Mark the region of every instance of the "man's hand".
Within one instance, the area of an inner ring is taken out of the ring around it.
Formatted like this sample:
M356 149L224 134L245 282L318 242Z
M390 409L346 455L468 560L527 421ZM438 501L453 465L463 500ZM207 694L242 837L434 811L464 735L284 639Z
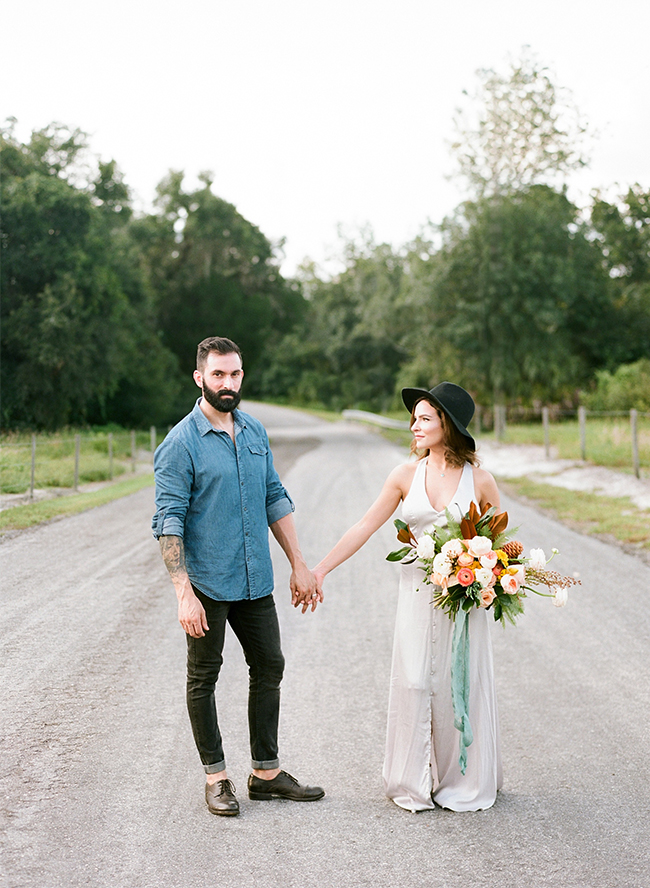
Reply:
M203 637L209 628L205 611L201 603L195 594L191 592L179 596L178 611L178 619L185 632L192 637L197 638Z
M323 601L322 591L313 575L307 566L301 553L292 514L290 513L269 526L271 531L285 553L292 566L290 585L293 607L302 606L302 612L305 613L309 607L314 611L318 603Z
M302 611L303 615L311 605L312 613L316 608L318 603L323 601L323 595L321 587L313 573L308 568L304 562L295 566L292 572L290 580L290 587L292 595L292 603L294 607L298 607L302 605Z
M196 638L203 637L209 628L204 608L194 592L185 566L184 543L181 537L170 535L160 537L159 542L163 559L174 585L178 601L178 619L186 634Z

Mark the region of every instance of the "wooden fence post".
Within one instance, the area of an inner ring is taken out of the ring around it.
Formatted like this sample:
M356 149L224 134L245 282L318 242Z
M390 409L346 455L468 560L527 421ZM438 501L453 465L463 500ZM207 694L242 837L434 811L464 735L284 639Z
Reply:
M578 408L578 412L580 435L580 439L581 459L586 462L586 409L583 405Z
M109 431L108 436L108 448L109 470L109 479L112 480L114 472L113 471L113 433Z
M131 430L131 450L132 468L132 472L135 473L136 471L136 460L137 456L136 447L136 434L135 430Z
M32 433L31 440L31 463L30 486L30 500L34 500L35 476L36 450L36 435Z
M80 435L76 433L75 438L75 453L74 476L74 487L75 491L78 491L79 481L79 474L80 452Z
M152 463L156 447L156 427L151 425L150 430L150 446L152 457Z
M545 457L548 459L550 456L550 447L549 424L549 408L545 405L542 409L542 415L544 435L544 441Z
M630 411L632 449L633 465L635 476L640 479L640 464L638 444L637 412L633 407Z

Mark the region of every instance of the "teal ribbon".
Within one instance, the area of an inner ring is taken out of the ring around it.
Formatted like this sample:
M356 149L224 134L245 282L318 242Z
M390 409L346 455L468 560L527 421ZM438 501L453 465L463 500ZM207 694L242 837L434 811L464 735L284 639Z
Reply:
M454 716L454 726L460 732L459 747L459 764L462 775L466 773L467 759L467 748L473 743L473 734L469 719L470 667L469 630L469 613L460 607L455 620L452 641L451 680L451 687Z

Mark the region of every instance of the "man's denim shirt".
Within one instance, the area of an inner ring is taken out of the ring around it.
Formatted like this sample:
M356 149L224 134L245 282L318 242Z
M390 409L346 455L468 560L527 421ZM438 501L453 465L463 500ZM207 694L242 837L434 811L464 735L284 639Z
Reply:
M235 445L227 432L214 429L199 407L200 397L192 412L172 429L155 453L156 511L152 523L153 536L172 535L183 538L187 571L192 584L206 595L217 600L257 599L273 592L273 576L269 545L268 526L294 510L294 504L284 488L274 467L267 434L261 423L253 417L238 410L234 411Z

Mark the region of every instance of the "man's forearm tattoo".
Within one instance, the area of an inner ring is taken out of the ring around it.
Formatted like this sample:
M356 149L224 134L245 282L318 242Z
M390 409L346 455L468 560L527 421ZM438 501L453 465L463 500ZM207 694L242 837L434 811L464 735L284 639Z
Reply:
M186 575L186 569L183 539L177 536L160 536L160 547L164 563L172 579L173 580L180 576Z

